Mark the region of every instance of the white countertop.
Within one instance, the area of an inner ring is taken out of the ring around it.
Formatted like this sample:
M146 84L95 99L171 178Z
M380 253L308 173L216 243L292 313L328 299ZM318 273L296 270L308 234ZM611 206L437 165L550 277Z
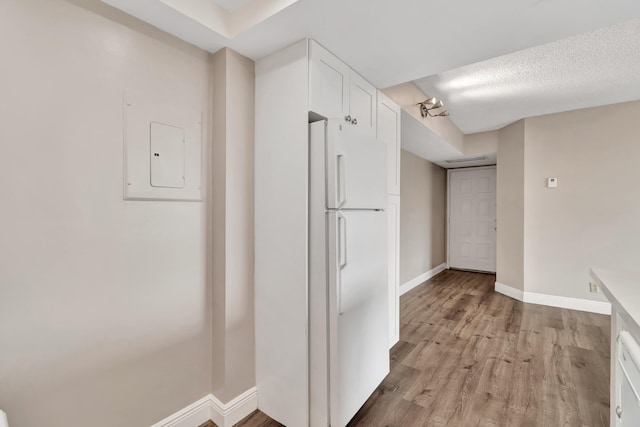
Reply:
M615 311L621 314L632 334L640 337L640 272L630 272L616 271L601 269L591 269L591 275L598 284L607 298L611 303Z

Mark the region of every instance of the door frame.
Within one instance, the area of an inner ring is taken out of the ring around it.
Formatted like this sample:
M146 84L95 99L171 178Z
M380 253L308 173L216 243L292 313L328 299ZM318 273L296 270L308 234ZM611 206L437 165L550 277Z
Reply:
M450 203L450 198L451 194L450 189L451 176L451 172L455 171L468 170L479 170L496 169L496 178L497 176L497 163L496 165L480 166L476 167L458 168L453 168L447 169L447 195L446 218L446 260L447 268L450 268ZM497 223L497 178L496 180L496 225ZM497 251L497 232L496 234L496 253Z

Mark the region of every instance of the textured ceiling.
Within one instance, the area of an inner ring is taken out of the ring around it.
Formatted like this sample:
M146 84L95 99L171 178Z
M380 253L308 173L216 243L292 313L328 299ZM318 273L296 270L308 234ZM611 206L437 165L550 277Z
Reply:
M500 128L521 118L640 99L640 20L636 19L592 32L572 37L448 71L416 81L417 85L427 94L443 99L450 112L450 118L463 133L472 133Z
M179 14L171 14L166 5L170 3L181 3L184 9L198 8L204 10L207 0L105 0L154 25L212 52L226 46L254 59L258 59L305 37L314 38L378 87L382 88L431 75L545 43L593 30L640 16L640 0L494 0L475 1L407 0L399 1L379 0L300 0L259 24L241 30L231 40L206 29L207 16L201 16L195 21Z

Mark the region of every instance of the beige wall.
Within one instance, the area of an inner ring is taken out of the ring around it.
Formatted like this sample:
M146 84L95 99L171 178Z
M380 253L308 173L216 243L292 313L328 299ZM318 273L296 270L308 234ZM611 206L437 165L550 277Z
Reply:
M146 427L211 392L211 325L210 292L206 278L206 203L122 201L123 152L122 97L124 87L203 110L208 117L209 69L208 54L107 7L97 0L3 0L0 4L0 49L5 59L0 69L0 182L0 325L0 407L7 410L11 427L65 427L87 425L94 427ZM203 141L208 150L208 126L206 122Z
M526 119L499 131L498 166L498 243L497 282L528 292L583 299L604 300L602 294L589 293L589 268L594 267L637 271L640 241L640 198L636 197L632 185L640 180L640 169L636 161L640 158L640 146L637 142L637 118L640 113L640 101L580 110ZM546 188L546 178L559 178L559 188L551 189Z
M212 56L212 87L214 95L213 116L213 156L212 160L213 182L212 236L213 240L213 292L214 296L213 325L213 394L222 401L227 402L255 385L254 281L254 129L255 67L253 61L229 49L223 49Z
M500 135L500 131L489 131L464 135L464 154L469 155L491 153L495 153L497 152Z
M446 170L409 152L402 150L401 156L401 178L400 237L400 284L405 283L441 264L446 262Z
M524 188L525 121L521 120L499 131L498 140L497 181L497 210L496 214L497 224L496 282L524 291L524 201Z
M527 291L585 299L602 299L602 295L588 293L589 267L634 270L640 269L640 197L635 186L640 180L640 145L638 141L638 118L640 114L640 101L526 119L525 174L525 285ZM558 189L546 189L545 179L556 176L559 180Z

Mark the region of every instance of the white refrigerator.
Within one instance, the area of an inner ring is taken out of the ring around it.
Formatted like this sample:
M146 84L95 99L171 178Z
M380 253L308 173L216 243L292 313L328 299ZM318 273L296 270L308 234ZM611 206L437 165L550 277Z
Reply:
M387 237L386 202L386 145L377 140L359 135L353 127L339 120L329 120L309 124L309 257L309 425L313 427L343 427L348 423L389 372L388 329Z

